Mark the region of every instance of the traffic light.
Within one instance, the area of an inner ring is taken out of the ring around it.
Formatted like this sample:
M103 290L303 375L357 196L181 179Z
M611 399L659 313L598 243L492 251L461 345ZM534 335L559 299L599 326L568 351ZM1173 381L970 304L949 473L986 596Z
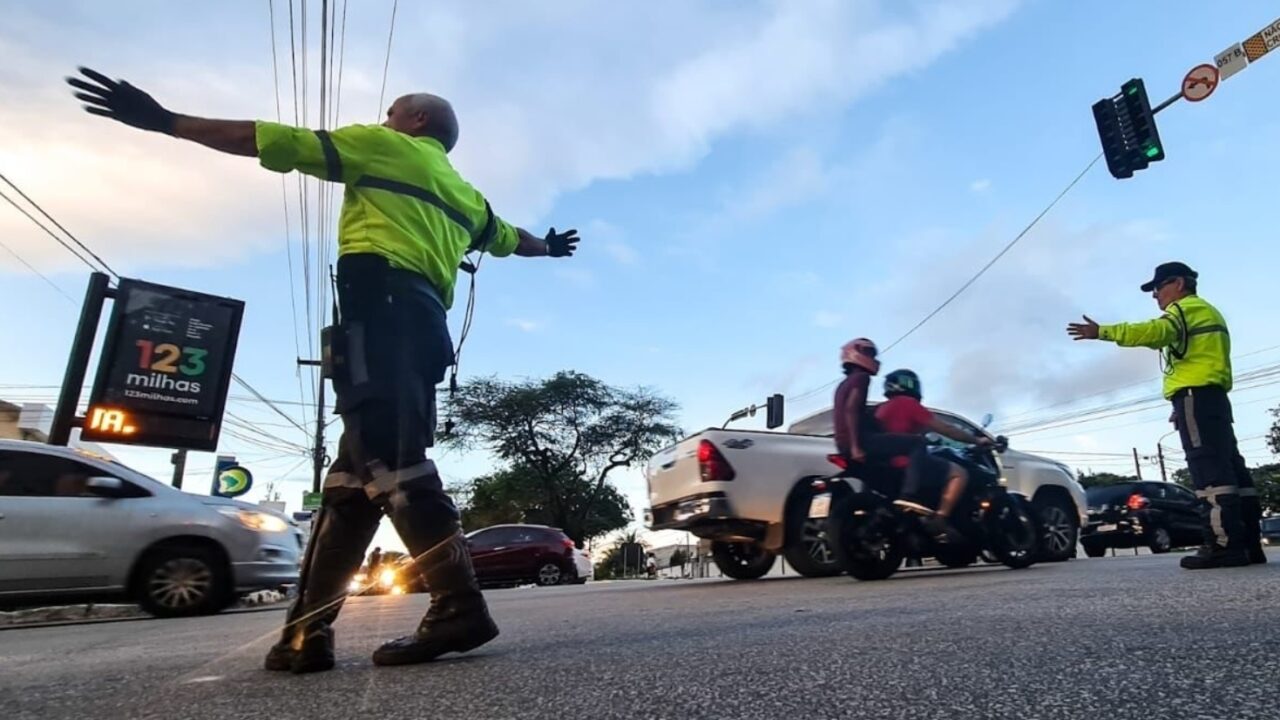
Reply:
M1092 108L1104 154L1111 174L1118 179L1130 178L1135 171L1146 169L1150 163L1163 160L1165 155L1143 80L1135 78L1124 83L1119 94L1098 101Z
M767 400L767 406L766 427L769 429L774 429L784 424L784 396L781 394L773 394Z

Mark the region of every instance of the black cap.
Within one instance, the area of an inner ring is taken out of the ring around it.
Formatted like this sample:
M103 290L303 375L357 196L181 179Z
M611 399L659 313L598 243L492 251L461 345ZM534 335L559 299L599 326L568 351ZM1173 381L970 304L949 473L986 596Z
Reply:
M1162 283L1171 278L1184 277L1194 279L1198 278L1198 274L1183 262L1169 262L1158 265L1155 270L1153 279L1140 287L1143 292L1151 292Z

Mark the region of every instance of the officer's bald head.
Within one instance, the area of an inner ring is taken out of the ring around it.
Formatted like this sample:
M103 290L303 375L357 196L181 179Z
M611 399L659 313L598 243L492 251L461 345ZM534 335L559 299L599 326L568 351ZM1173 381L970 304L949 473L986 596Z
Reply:
M459 132L457 118L449 102L442 98L428 93L419 93L403 96L397 99L387 111L387 119L384 125L400 132L417 137L430 137L439 141L447 152L451 151L457 141Z

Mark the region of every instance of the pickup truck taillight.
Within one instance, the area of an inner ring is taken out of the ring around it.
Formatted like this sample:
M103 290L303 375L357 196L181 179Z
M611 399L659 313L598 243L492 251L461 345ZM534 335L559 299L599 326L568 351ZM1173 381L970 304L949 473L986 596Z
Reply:
M1146 508L1149 504L1148 499L1141 494L1135 493L1129 497L1126 503L1126 507L1130 510L1140 510Z
M847 470L848 466L848 463L845 457L839 454L829 454L827 457L828 462L842 470Z
M705 482L734 480L735 472L723 455L710 441L704 439L699 442L697 453L701 480Z

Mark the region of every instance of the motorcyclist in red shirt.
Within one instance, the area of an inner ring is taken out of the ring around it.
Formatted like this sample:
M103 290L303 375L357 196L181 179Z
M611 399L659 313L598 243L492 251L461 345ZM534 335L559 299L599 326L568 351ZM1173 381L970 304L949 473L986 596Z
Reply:
M921 383L917 374L909 369L900 369L887 374L883 388L887 400L876 409L875 417L882 431L892 435L906 434L919 437L921 442L913 451L891 458L893 467L902 469L906 475L902 496L894 504L926 515L925 525L941 540L945 540L955 535L949 519L964 492L968 479L967 472L960 466L937 457L925 451L924 434L930 431L957 441L975 445L990 445L990 439L969 433L939 419L922 404ZM927 503L940 489L942 494L935 512Z

